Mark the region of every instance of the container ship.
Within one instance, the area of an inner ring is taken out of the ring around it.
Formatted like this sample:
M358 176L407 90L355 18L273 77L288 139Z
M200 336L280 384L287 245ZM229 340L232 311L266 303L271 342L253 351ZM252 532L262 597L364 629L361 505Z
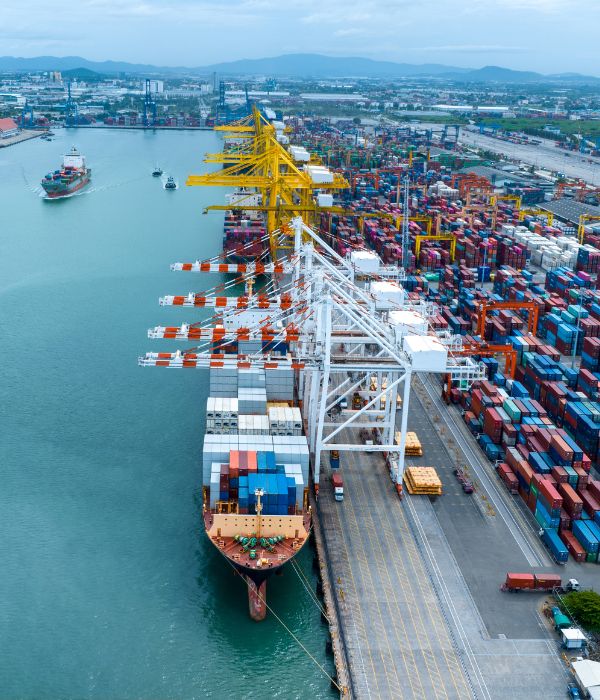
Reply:
M307 440L303 434L300 409L293 405L293 371L284 367L280 370L240 369L210 369L210 395L207 400L205 437L203 447L203 521L206 533L211 542L247 583L250 618L256 621L264 620L267 610L267 579L298 554L309 538L311 527L311 513L308 502L309 454Z
M206 426L202 448L203 524L208 539L246 583L250 617L256 621L264 620L267 610L267 580L293 559L307 542L311 532L312 518L308 500L309 470L309 450L300 409L296 400L295 373L286 343L268 338L242 340L247 324L270 312L255 309L237 310L235 314L216 315L212 320L209 371L209 394L206 405ZM179 327L157 327L148 331L151 338L202 340L208 329L186 324ZM150 362L140 357L141 365L192 367L196 354L157 353ZM267 352L271 360L268 368L239 362L236 358L259 356ZM163 297L160 305L196 305L196 300L179 297ZM224 265L207 263L200 266L210 271L223 270ZM178 262L172 269L193 269ZM236 336L236 341L224 342L225 336ZM251 295L253 286L249 283L245 293Z
M251 210L241 210L237 209L227 210L224 221L223 250L225 258L231 261L241 263L254 261L266 255L268 248L266 222L263 212ZM261 204L261 194L240 189L231 194L227 195L227 203L231 205L257 207Z
M85 157L79 153L74 145L68 154L63 155L62 167L52 173L48 173L44 178L41 183L48 199L56 199L68 196L76 192L84 187L90 182L91 176L91 169L86 166Z

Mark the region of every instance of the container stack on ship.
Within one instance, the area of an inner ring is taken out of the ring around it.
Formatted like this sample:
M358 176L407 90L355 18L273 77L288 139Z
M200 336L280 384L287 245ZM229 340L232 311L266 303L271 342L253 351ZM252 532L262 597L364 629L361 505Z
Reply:
M79 153L74 145L70 152L64 155L61 168L47 174L41 182L42 187L46 193L46 199L59 199L73 194L83 188L90 182L91 176L91 169L87 167L84 156Z
M244 578L248 586L249 609L252 619L261 620L266 616L266 580L299 552L307 540L311 525L311 515L307 505L309 458L307 440L303 433L300 409L294 405L294 379L292 368L283 367L279 370L210 368L210 389L206 412L206 431L203 447L202 466L204 498L203 519L207 534L212 543ZM262 350L260 341L239 342L238 354L254 354Z

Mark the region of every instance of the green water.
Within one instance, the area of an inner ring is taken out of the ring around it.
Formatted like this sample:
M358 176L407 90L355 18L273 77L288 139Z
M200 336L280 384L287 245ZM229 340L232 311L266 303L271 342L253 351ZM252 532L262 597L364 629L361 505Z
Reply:
M201 216L204 205L223 202L223 190L184 187L186 174L200 171L203 152L220 150L218 138L210 132L147 133L79 130L58 132L54 142L31 141L0 151L0 346L2 350L0 420L0 698L72 698L333 698L327 679L272 616L260 625L248 620L245 587L207 541L200 529L201 448L207 381L205 372L138 368L137 356L148 350L176 348L167 341L148 341L147 327L197 318L185 311L158 307L159 295L205 288L217 282L211 276L169 272L169 262L202 259L221 252L221 215ZM330 669L324 650L326 630L316 609L292 568L270 582L269 602L311 652ZM44 202L39 196L39 180L73 143L86 155L93 172L92 186L65 201ZM178 191L168 192L149 174L156 162L181 183ZM313 584L310 548L297 558Z

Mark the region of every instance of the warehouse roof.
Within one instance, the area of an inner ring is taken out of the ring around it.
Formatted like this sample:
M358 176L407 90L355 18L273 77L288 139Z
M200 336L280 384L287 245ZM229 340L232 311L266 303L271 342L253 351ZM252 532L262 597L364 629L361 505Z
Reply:
M18 127L17 123L13 119L9 118L2 118L0 121L0 131L9 131L16 130Z
M541 203L538 208L551 212L560 219L575 225L579 225L579 218L581 214L588 214L600 216L600 207L581 203L569 198L563 198L557 200Z
M492 184L499 182L497 181L505 182L532 183L532 177L527 177L488 166L481 165L462 168L459 172L464 173L473 173L479 176L488 178Z

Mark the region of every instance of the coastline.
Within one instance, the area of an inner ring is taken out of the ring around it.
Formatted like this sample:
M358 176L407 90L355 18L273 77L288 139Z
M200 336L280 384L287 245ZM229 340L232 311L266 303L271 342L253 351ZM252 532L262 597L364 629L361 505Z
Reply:
M0 148L6 148L28 140L42 136L47 130L26 130L28 131L23 131L16 135L5 139L0 140Z

